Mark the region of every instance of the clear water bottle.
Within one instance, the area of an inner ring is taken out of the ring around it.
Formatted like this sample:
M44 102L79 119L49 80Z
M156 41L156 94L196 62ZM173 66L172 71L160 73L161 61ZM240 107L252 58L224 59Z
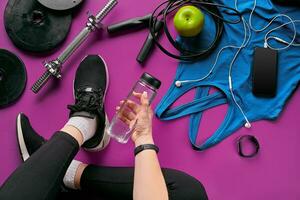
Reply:
M134 86L122 105L119 111L114 116L108 129L108 134L119 142L122 143L127 143L132 134L132 130L134 129L136 123L137 122L133 120L129 126L129 124L124 122L125 121L119 118L121 117L123 112L130 109L126 103L129 100L134 102L138 104L140 104L140 100L133 95L133 92L140 93L147 92L148 100L149 98L149 103L151 103L156 95L157 91L159 88L161 84L161 82L157 79L151 75L147 73L144 73L141 77L140 79Z

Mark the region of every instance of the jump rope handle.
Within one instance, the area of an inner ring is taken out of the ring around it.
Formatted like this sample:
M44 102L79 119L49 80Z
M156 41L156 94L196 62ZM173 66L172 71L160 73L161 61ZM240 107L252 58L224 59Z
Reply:
M136 59L139 63L143 63L149 56L155 45L154 38L150 32L142 47ZM160 32L163 27L164 23L161 21L157 21L155 25L155 36L157 39L160 34Z
M149 21L151 17L152 14L151 14L141 17L134 18L127 20L111 25L107 27L107 32L112 35L113 34L118 34L122 33L126 31L137 30L148 27L149 25Z
M128 20L122 21L118 23L111 25L107 27L107 32L111 35L113 35L122 34L123 32L137 30L144 28L149 27L149 23L151 18L152 18L152 14L149 14L142 17L133 18ZM149 56L155 44L154 39L151 33L149 33L136 59L139 63L143 63ZM155 28L155 37L158 37L161 30L164 24L162 21L158 20L155 25L154 30Z

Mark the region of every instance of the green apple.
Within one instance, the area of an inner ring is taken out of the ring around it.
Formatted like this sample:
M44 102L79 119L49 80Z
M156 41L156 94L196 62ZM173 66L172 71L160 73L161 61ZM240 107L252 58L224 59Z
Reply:
M179 9L176 14L174 18L174 24L176 29L179 34L180 35L186 37L192 37L198 35L201 31L204 25L204 15L199 8L189 5L188 6L184 6Z

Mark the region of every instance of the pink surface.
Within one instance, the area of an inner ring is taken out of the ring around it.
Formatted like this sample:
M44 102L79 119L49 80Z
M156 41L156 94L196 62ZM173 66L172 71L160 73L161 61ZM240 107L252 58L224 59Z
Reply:
M154 119L154 138L161 150L159 155L162 166L185 171L200 180L205 186L211 200L279 200L283 199L294 200L300 199L300 161L299 157L300 147L299 143L300 139L299 113L300 109L300 92L298 89L280 117L276 122L263 121L254 123L251 130L242 129L218 145L204 152L197 152L191 149L188 138L188 118L168 122L164 122ZM29 90L33 83L44 70L41 63L44 59L55 58L80 30L85 23L88 10L94 13L105 4L106 0L87 0L79 13L75 16L71 30L66 42L53 53L48 56L33 56L21 51L14 47L6 34L2 19L0 23L0 48L5 48L15 53L21 57L26 65L28 73L28 82L25 93L17 103L5 109L0 110L0 163L0 186L5 180L21 162L18 150L15 129L15 120L18 113L23 112L28 115L35 129L48 139L54 132L61 128L68 118L67 104L73 103L72 90L72 81L77 67L83 57L87 54L101 54L109 65L110 85L105 104L110 120L113 116L115 105L124 97L144 70L160 78L163 84L155 101L154 106L158 103L168 88L175 74L177 62L165 56L157 50L144 68L139 66L135 58L147 34L146 30L114 38L109 38L106 33L97 33L90 37L78 52L67 62L63 71L63 80L50 83L39 95L35 95ZM113 141L105 151L98 153L89 153L82 151L78 154L77 158L82 161L102 165L125 166L132 166L134 161L132 144L123 145ZM133 0L123 0L106 19L104 25L128 18L144 15L152 11L155 6L162 1L156 0L137 1ZM235 141L238 136L244 134L254 134L261 143L261 150L258 156L252 159L242 159L237 155ZM225 115L226 107L220 107L205 113L201 130L205 132L203 138L212 133L218 126ZM0 2L0 13L3 13L7 0ZM182 98L182 102L187 100Z

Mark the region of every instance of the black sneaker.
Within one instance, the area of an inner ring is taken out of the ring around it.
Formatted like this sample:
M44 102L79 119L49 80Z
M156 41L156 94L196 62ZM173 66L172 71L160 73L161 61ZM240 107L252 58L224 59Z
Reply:
M75 105L69 105L68 107L70 110L70 117L78 116L90 118L98 118L97 130L94 136L82 145L86 150L93 151L99 151L103 149L108 145L110 138L106 131L109 124L107 116L104 109L104 105L105 97L108 86L108 71L107 66L105 62L100 56L96 55L89 55L81 62L77 70L75 79L74 84L74 91Z
M22 113L20 113L17 117L17 136L20 153L23 161L25 161L38 149L47 141L44 138L37 134L35 130L33 129L27 116Z
M20 152L23 162L24 162L32 155L43 145L48 141L45 139L36 132L32 127L28 118L25 114L21 113L17 116L17 134L18 144ZM73 194L71 193L75 191L73 190L68 188L63 184L61 184L61 192L64 194Z

